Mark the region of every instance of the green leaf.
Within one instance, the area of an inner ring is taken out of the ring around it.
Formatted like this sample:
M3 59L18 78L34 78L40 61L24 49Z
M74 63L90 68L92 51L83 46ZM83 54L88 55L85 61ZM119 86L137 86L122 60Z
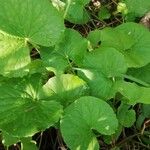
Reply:
M83 69L79 68L77 69L78 71L78 75L85 80L90 88L90 94L93 96L104 99L105 100L106 100L110 99L114 97L117 90L116 84L118 81L119 83L121 79L120 78L116 79L118 78L108 78L99 71L92 69Z
M62 16L61 16L48 0L23 0L25 1L19 0L0 0L0 74L6 76L15 77L27 75L30 69L26 66L31 62L30 58L30 54L29 43L33 45L39 44L44 46L48 46L56 44L60 39L64 30L64 25Z
M15 136L10 135L7 133L3 131L2 134L2 142L5 146L9 147L8 146L15 144L21 140L17 137L13 137Z
M79 0L65 0L66 2L66 8L64 16L66 19L73 23L82 24L87 22L90 18L89 14L88 13L84 7L86 7L84 6L90 2L90 0L81 0L83 1Z
M101 44L99 45L106 47L112 47L121 52L125 57L128 67L141 67L149 63L150 61L150 50L149 52L150 46L150 34L148 30L141 25L134 23L125 23L121 25L115 28L116 29L110 28L106 28L100 31L98 30L92 31L88 37L88 38L91 42L94 45L99 42L101 42Z
M100 48L90 52L86 55L84 60L83 63L82 68L76 69L80 72L82 72L81 76L88 84L90 88L91 92L92 95L103 99L107 100L111 98L115 95L116 89L115 85L118 80L121 80L121 74L126 72L127 67L125 62L124 57L121 53L116 50L112 48L101 48L103 47Z
M128 99L130 104L142 103L145 104L150 104L150 88L141 87L134 83L126 82L121 82L119 86L118 84L118 92L119 92L125 97Z
M140 68L130 68L127 73L127 74L132 76L145 82L149 84L150 84L150 62L149 64L144 66Z
M41 59L37 59L33 61L28 65L29 71L28 75L29 74L39 73L43 73L47 72L47 71L44 65L42 60Z
M104 20L105 19L109 19L111 15L106 7L101 7L99 12L98 15L99 19Z
M75 100L80 97L88 94L88 87L85 81L84 81L77 76L69 74L64 74L60 76L56 76L54 77L49 79L48 81L43 87L46 94L49 95L49 91L53 91L55 93L53 94L50 93L51 99L54 99L62 104L62 105L67 106L67 105Z
M101 40L101 30L95 29L94 31L90 31L87 37L87 38L89 41L93 49L98 48L100 46Z
M15 36L24 38L28 40L29 42L42 45L45 46L49 46L54 44L59 40L64 29L64 25L62 16L61 16L48 0L42 0L44 1L38 0L23 0L25 1L19 0L4 0L6 1L0 0L0 29L10 34Z
M132 106L122 103L119 107L117 113L117 117L120 124L125 127L131 127L134 123L136 120L136 114L134 110L129 108Z
M31 139L33 138L28 137L30 138L22 138L21 141L21 150L38 150L38 147L36 146L36 142Z
M143 104L141 110L142 108L142 113L145 118L150 118L150 111L149 107L150 109L150 104Z
M122 53L123 53L127 61L129 67L141 67L148 64L150 61L150 33L146 28L141 25L134 23L125 23L127 24L122 24L115 29L121 32L123 31L124 34L129 35L131 39L133 39L134 42L132 44L128 49L124 50L122 48Z
M47 128L57 122L62 112L62 108L60 104L59 103L52 100L47 96L40 93L44 93L44 89L43 89L41 84L40 75L34 74L33 76L20 79L21 78L13 79L9 80L1 85L0 86L0 121L1 119L0 125L0 129L10 134L11 135L18 137L24 137L31 136L37 132L38 132Z
M67 61L67 58L64 57L60 54L56 52L55 53L54 47L41 47L40 50L40 54L45 67L46 67L47 70L55 72L55 74L62 74L64 71L69 65Z
M64 38L62 40L60 44L56 47L56 51L62 55L66 58L70 59L71 60L75 63L79 65L81 65L83 61L84 56L86 52L88 43L87 44L87 40L81 36L78 32L72 29L66 29L65 32Z
M58 72L63 73L66 69L67 68L71 67L72 70L73 65L76 64L81 65L85 54L87 49L87 40L81 36L78 32L72 29L66 29L64 35L61 42L54 48L53 47L47 48L43 48L43 46L40 50L40 53L43 60L47 68L53 70L54 72Z
M24 39L9 35L10 34L5 33L0 31L0 74L4 75L5 76L22 76L27 74L29 70L28 67L25 71L24 68L31 62L29 54L30 53L27 45Z
M133 20L135 20L137 16L138 17L142 17L146 12L150 11L150 4L149 0L123 0L127 6L128 12L127 19L129 18L133 18Z
M104 48L105 47L97 49L94 51L90 52L86 55L84 60L83 63L84 68L91 68L97 70L98 70L103 73L106 77L110 78L113 77L120 76L121 74L126 72L127 68L124 58L124 56L119 52L113 48L106 47Z
M107 103L100 99L93 97L81 97L65 109L64 117L62 118L60 126L63 137L66 143L70 149L75 150L79 149L82 150L97 150L99 149L99 145L95 135L93 131L95 130L102 134L106 135L110 135L114 133L117 128L118 124L118 122L114 113L112 109Z
M123 128L121 124L119 124L117 129L115 133L112 135L104 135L103 138L105 143L108 144L112 144L113 142L118 140L122 132L122 130Z

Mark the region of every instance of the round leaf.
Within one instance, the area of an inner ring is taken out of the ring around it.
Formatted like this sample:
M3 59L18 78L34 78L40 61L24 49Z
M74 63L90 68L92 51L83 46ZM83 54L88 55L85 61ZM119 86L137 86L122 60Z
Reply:
M16 36L25 38L32 43L40 44L41 45L45 46L49 46L54 44L59 40L64 28L63 18L61 16L48 0L23 0L25 1L19 0L0 0L0 29L8 33Z
M62 134L65 141L69 147L70 149L74 150L78 149L83 150L97 150L99 149L99 145L97 139L96 141L96 136L93 131L94 130L95 130L102 134L106 135L110 135L114 133L117 128L118 124L116 117L112 109L107 103L100 99L98 99L94 97L81 97L65 109L65 113L64 116L61 121L61 126L60 124Z
M100 41L101 42L101 46L110 47L112 47L121 52L124 56L126 60L128 67L141 67L149 63L150 61L150 49L150 32L145 28L141 25L134 23L124 23L114 29L112 28L106 28L101 31L96 30L96 31L91 32L88 38L92 43L93 44L95 45L95 43ZM94 35L98 35L94 38L93 37Z

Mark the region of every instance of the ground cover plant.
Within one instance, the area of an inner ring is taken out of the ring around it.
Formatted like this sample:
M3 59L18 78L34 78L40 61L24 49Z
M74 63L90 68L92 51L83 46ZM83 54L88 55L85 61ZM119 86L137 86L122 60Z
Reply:
M150 0L99 0L30 0L0 0L0 150L55 150L59 149L64 150L97 150L102 149L107 150L150 149L150 45L150 17L149 13L150 9Z

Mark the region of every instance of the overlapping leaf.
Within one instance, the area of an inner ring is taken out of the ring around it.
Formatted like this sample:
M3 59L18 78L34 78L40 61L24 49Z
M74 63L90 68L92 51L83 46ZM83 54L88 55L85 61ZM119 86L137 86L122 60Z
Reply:
M63 73L67 67L72 69L73 65L76 64L81 65L83 61L84 55L86 51L87 47L87 40L81 36L78 32L72 29L66 29L65 32L64 36L61 42L54 48L53 47L49 48L41 48L40 52L41 54L41 56L47 68L48 68L55 71L53 72L59 72Z
M82 72L81 77L85 79L83 80L86 80L89 86L90 86L91 94L97 97L99 97L106 100L113 97L116 91L116 87L115 85L120 79L121 81L121 75L126 72L127 67L125 62L124 57L121 53L116 50L112 48L100 48L88 53L85 57L84 61L83 62L82 68L78 69L79 71L79 76L81 71Z
M64 139L67 144L71 150L78 150L76 149L85 150L97 150L99 149L99 145L93 130L95 130L102 134L106 135L110 135L114 133L117 128L118 124L118 122L114 113L112 109L107 103L100 99L93 97L81 97L65 109L65 113L64 116L61 121L61 131Z
M45 129L57 122L62 113L62 109L61 105L57 102L53 101L47 96L43 93L45 93L42 87L40 80L40 76L35 74L35 75L21 79L13 79L9 80L0 86L0 121L1 119L0 125L0 129L10 134L11 135L19 137L24 137L31 136L37 132ZM52 90L48 92L52 93Z
M38 0L23 0L25 1L19 0L0 0L0 51L1 67L0 73L3 75L11 74L11 71L15 71L18 70L18 73L22 74L26 74L23 70L24 66L30 63L30 61L28 43L30 43L34 45L37 44L45 46L55 45L54 44L59 41L63 31L64 31L64 25L62 16L61 16L48 0L42 0L44 1Z
M85 81L84 81L77 76L69 74L62 74L64 75L54 77L50 79L49 80L44 86L43 88L45 89L45 94L49 95L50 92L48 91L52 91L55 93L51 95L51 99L54 99L59 102L63 105L66 106L70 103L74 101L78 98L80 97L88 94L88 87Z
M125 23L121 25L115 28L116 29L111 28L107 28L101 31L97 30L90 33L88 38L92 43L92 45L97 46L95 45L99 42L101 42L101 46L113 47L121 52L125 57L128 67L141 67L149 63L150 61L150 34L148 30L142 26L138 24L134 23ZM96 37L93 36L96 35Z

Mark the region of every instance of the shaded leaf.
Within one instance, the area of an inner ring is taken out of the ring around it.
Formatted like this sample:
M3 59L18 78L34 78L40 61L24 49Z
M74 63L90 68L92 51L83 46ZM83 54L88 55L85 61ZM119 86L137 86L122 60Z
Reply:
M134 123L136 120L136 114L134 110L129 108L132 106L122 103L119 107L117 113L117 117L120 124L125 127L131 127Z
M53 99L54 99L62 104L62 105L67 106L67 105L75 100L80 97L88 94L88 87L85 81L84 81L77 76L69 74L64 74L60 76L56 76L54 77L49 79L47 83L43 86L45 92L48 96L50 94L52 100ZM54 93L54 94L49 93L49 91L53 91Z
M89 20L89 16L90 17L88 13L84 7L84 6L90 2L90 0L81 0L83 1L79 0L73 0L69 1L71 0L66 0L66 11L64 15L68 21L69 19L69 21L74 23L81 24L85 23Z
M63 37L61 42L54 48L54 47L47 48L43 48L43 46L40 50L41 56L47 68L53 70L54 72L58 72L63 73L66 69L70 67L72 70L72 68L74 64L79 65L81 65L83 61L83 59L87 49L87 40L81 36L78 32L72 29L66 29Z

